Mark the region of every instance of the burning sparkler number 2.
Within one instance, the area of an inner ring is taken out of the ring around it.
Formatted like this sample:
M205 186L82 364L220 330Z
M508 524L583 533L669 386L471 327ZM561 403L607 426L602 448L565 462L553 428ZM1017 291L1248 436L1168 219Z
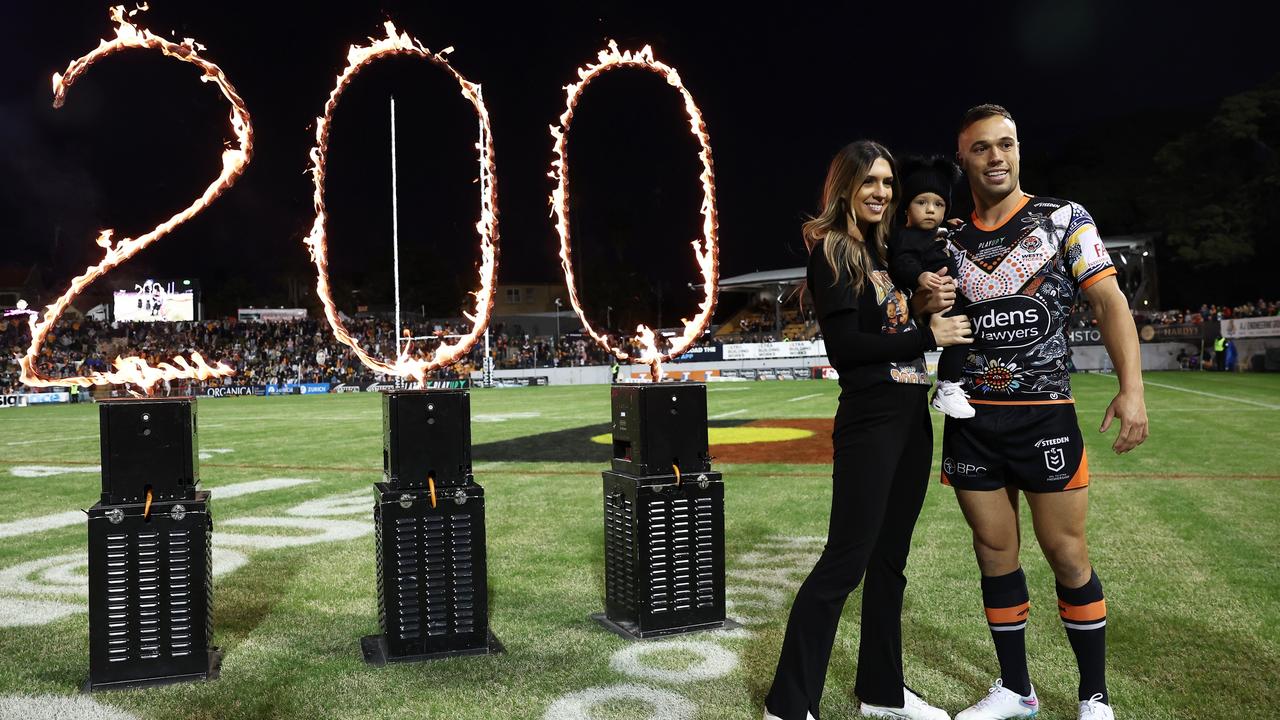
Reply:
M96 61L130 48L156 50L168 57L194 65L202 71L201 81L214 83L231 105L230 123L237 145L222 151L222 171L198 198L144 235L112 241L112 230L103 230L96 242L105 252L103 259L72 280L67 290L47 307L39 321L34 313L28 317L33 340L20 361L22 383L36 387L132 383L149 387L162 380L201 379L230 374L232 369L219 361L210 367L196 351L188 359L181 356L153 367L139 357L116 358L114 371L92 373L86 376L54 378L43 375L36 366L41 347L53 325L74 298L99 277L198 214L235 182L249 163L252 149L252 129L249 115L243 101L220 68L200 55L204 47L190 37L175 43L129 23L123 6L111 8L111 16L117 27L115 38L102 40L97 48L70 63L65 73L53 75L54 107L62 107L69 89Z

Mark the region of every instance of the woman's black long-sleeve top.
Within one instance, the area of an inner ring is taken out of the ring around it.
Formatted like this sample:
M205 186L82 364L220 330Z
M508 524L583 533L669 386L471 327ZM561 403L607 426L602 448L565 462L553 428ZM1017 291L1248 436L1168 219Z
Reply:
M912 384L926 387L931 383L922 353L935 347L934 337L928 327L919 328L910 314L908 295L895 287L883 262L872 252L873 270L865 280L860 291L853 287L849 270L843 267L838 274L832 269L819 242L812 248L807 271L807 284L812 296L829 359L839 375L842 391L857 391L883 382Z

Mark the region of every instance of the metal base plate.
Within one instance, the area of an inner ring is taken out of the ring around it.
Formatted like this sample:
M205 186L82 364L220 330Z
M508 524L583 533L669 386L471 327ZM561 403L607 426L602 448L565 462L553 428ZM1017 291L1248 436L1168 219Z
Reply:
M505 648L490 629L487 634L487 643L483 646L464 649L443 651L418 655L396 656L388 656L385 635L372 635L363 637L360 642L363 658L367 664L379 668L390 662L416 662L436 660L457 657L500 654L505 653Z
M205 672L181 675L166 676L109 682L94 683L92 678L87 679L81 689L82 694L103 691L154 687L187 682L211 681L218 679L223 655L222 651L216 647L208 651L208 668Z
M648 640L675 635L722 629L737 629L743 626L732 620L728 619L706 623L640 632L636 624L623 621L615 621L608 618L604 612L591 614L589 618L611 632L627 640Z

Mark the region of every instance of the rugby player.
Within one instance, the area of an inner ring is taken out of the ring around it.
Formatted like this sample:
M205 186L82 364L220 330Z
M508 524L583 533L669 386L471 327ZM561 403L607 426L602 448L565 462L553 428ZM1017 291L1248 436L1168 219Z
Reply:
M1117 373L1119 391L1106 410L1099 432L1107 432L1115 419L1122 425L1112 449L1123 454L1142 444L1148 434L1138 339L1129 306L1117 282L1116 272L1089 213L1076 202L1024 193L1019 181L1020 151L1016 124L1008 111L998 105L980 105L966 112L959 130L957 159L967 176L976 208L971 218L952 235L957 265L957 293L966 302L975 337L965 362L963 385L977 414L972 420L945 420L942 482L952 486L973 535L987 619L1001 671L986 697L957 715L955 720L996 720L1034 716L1040 708L1027 668L1024 636L1029 609L1028 592L1019 559L1018 495L1022 491L1032 514L1036 537L1056 577L1059 612L1080 671L1078 717L1082 720L1113 720L1105 678L1106 607L1102 585L1089 560L1085 535L1089 478L1088 461L1071 394L1065 331L1076 296L1082 292L1096 311L1103 340Z

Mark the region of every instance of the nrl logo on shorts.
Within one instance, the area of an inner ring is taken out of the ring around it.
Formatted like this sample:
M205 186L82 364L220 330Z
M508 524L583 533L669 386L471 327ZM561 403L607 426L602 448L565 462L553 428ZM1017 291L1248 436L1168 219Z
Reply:
M1053 472L1062 471L1065 467L1065 456L1062 447L1055 447L1044 451L1045 462L1047 469Z

